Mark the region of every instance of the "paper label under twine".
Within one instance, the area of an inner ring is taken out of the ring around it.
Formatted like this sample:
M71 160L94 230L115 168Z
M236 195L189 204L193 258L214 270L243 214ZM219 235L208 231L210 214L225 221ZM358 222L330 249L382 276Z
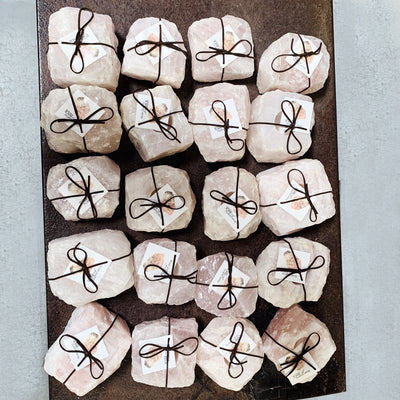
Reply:
M311 255L310 253L297 250L293 250L293 254L289 248L285 247L279 247L278 254L278 259L275 274L275 279L280 279L285 278L289 281L300 284L305 282L307 273L306 267L308 266L310 262ZM282 271L282 269L288 269L292 270L297 268L297 265L300 270L305 270L297 274L291 274L287 272Z
M251 353L256 346L256 345L246 332L243 332L240 338L240 329L236 329L233 333L228 335L225 339L221 341L217 348L218 350L224 357L228 361L230 361L231 351L223 350L224 349L228 349L232 350L235 346L236 343L239 343L237 347L237 351L244 353L237 353L237 359L241 362L247 357L246 353Z
M137 103L135 125L138 128L160 131L159 126L156 121L152 121L153 117L152 113L149 113L148 110L153 108L152 104L152 100L150 95L140 93L137 95L139 102ZM157 116L162 122L169 123L170 115L165 115L171 113L171 100L169 99L158 97L154 97L154 110ZM144 107L141 105L143 103Z
M308 101L291 98L285 97L283 102L289 102L293 105L294 109L294 113L296 116L296 123L293 129L294 133L310 132L311 128L312 115L314 106L314 104L312 101ZM285 125L290 125L293 119L288 119L286 114L281 112L280 124ZM287 133L287 130L280 130L283 134Z
M284 193L278 201L278 206L295 218L299 221L302 221L309 211L310 209L310 204L300 191L304 191L304 187L303 187L298 183L294 180L291 181L291 186L288 186ZM281 203L292 200L294 201L287 203Z

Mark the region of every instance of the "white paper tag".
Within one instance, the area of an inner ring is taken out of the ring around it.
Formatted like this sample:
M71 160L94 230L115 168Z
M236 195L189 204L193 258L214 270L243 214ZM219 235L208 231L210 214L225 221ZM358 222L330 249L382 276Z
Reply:
M302 357L306 360L312 365L314 366L315 370L308 364L302 360L300 361L295 370L291 374L290 372L293 367L289 367L281 371L289 380L292 385L299 383L304 383L311 380L318 375L319 369L316 363L311 356L310 353L307 353ZM295 357L292 353L288 353L288 354L277 361L281 364L281 369L286 365L282 365L282 364L291 360ZM298 354L302 351L302 345L300 344L295 348L294 352ZM287 375L290 373L288 377Z
M84 94L81 90L77 90L73 95L74 100L78 115L76 115L72 102L70 98L59 108L55 115L60 119L84 119L94 112L100 108L97 104ZM91 130L94 124L82 124L82 131L79 125L74 125L71 129L80 136L83 137ZM100 110L95 116L94 119L99 120L104 113L104 110ZM65 122L65 124L72 124L72 122Z
M162 33L162 42L171 42L176 41L163 23L160 20L159 22L147 28L138 34L135 38L136 42L138 43L142 41L147 40L155 42L159 42L159 28L161 25ZM171 48L164 46L156 46L153 50L146 54L148 58L152 64L157 64L159 61L159 53L161 50L161 60L162 60L174 52L175 50ZM137 48L137 53L141 54L144 53L154 46L153 44L147 44Z
M160 208L156 207L150 210L149 213L161 228L164 228L170 224L187 210L186 206L181 207L183 203L183 201L180 197L176 197L172 199L166 204L176 209L164 207L162 209L164 221L163 225L162 221ZM177 196L176 192L173 190L169 184L165 184L162 188L158 189L158 193L160 202L164 203L173 196ZM157 193L154 193L149 199L157 202Z
M106 271L111 264L112 260L82 245L78 245L80 246L75 250L73 254L79 261L83 262L85 258L84 250L86 253L86 263L87 267L91 267L89 270L91 278L96 284L99 284ZM65 270L64 274L70 274L71 272L80 271L73 274L67 276L67 278L80 284L83 285L82 268L74 262L70 262ZM92 282L88 279L86 279L86 285L91 291L96 289ZM91 266L97 264L101 264L92 268Z
M241 332L238 328L234 333L231 342L231 333L218 345L217 349L224 357L228 361L230 361L230 357L232 353L230 351L224 350L221 348L233 349L235 345L239 339L240 333ZM238 347L238 351L246 353L251 353L256 346L254 342L248 335L245 331L243 334ZM247 357L245 354L237 354L236 357L241 362Z
M149 358L141 357L142 373L147 374L151 373L168 369L172 369L176 367L176 360L174 351L164 351L154 356ZM145 344L153 344L164 347L168 346L168 338L169 340L169 346L173 346L173 339L172 335L168 335L152 339L141 340L139 344L141 349ZM146 346L143 351L146 353L150 351L156 347ZM169 352L169 361L167 365L167 355Z
M224 115L224 108L222 102L215 102L213 110L212 104L202 109L206 118L207 123L220 125L222 126L209 126L210 131L212 139L216 139L220 137L223 137L225 133L223 125ZM224 101L223 102L226 108L226 119L229 119L229 125L233 127L228 128L228 133L231 134L242 130L239 116L233 99L229 99ZM222 120L217 116L219 115L222 119Z
M71 197L65 199L77 210L82 202L84 195L84 191L73 183L70 179L67 179L65 183L60 187L58 189L62 196L67 196L78 195L82 194L83 196ZM92 198L94 203L95 204L108 193L108 192L100 182L96 178L86 167L78 169L84 178L86 183L88 183L88 178L90 175L90 192L94 192L101 191L101 193L92 194ZM79 174L74 170L69 170L68 172L70 177L82 187L83 187L83 182L82 182ZM80 209L80 214L84 214L91 206L89 200L86 198Z
M224 42L222 47L222 29L218 32L205 41L209 47L213 47L219 49L231 50L234 45L239 41L239 39L229 24L228 26L224 27ZM228 65L236 59L237 59L237 56L227 54L225 57L225 63L222 55L218 55L215 57L218 62L222 68L226 67ZM236 53L246 53L246 50L240 42L232 51Z
M171 274L174 264L174 258L175 260L175 266L178 261L180 253L174 251L163 247L153 243L149 243L146 248L146 250L139 268L138 270L138 274L145 277L145 270L146 266L146 275L152 278L153 274L158 275L164 273L158 268L147 265L157 265L164 269L167 273ZM169 279L164 279L157 281L169 284Z
M102 45L81 45L79 49L82 55L84 62L84 66L87 67L107 54ZM75 50L75 45L63 44L63 42L74 43L76 38L77 31L74 31L59 40L58 43L64 53L69 61L72 58ZM84 30L84 34L81 43L98 43L100 42L97 38L93 32L90 27L86 26ZM82 67L82 61L79 56L74 57L72 66L74 70L80 70Z
M218 207L218 211L236 232L240 232L253 218L254 214L252 215L240 208L238 208L238 212L239 228L237 228L237 221L236 210L234 206L224 203L223 203ZM243 191L239 189L238 192L238 203L242 204L250 200ZM234 191L229 197L231 200L236 201L236 194ZM251 206L251 204L248 205Z
M313 102L307 101L291 98L286 98L282 101L289 101L293 104L294 110L294 115L292 115L292 107L287 102L283 103L284 110L290 118L294 118L301 105L301 108L295 123L296 127L306 128L306 130L295 128L293 132L310 132L311 128L312 113L314 106ZM280 124L286 125L290 125L291 121L288 120L282 111L281 116ZM284 128L280 132L285 133Z
M91 354L100 360L105 359L109 355L106 347L103 340L100 341L94 349L90 350L98 341L100 339L101 335L97 326L96 325L78 334L72 336L76 337L85 347L89 351L91 350ZM83 353L74 352L68 353L71 361L75 369L79 370L84 368L90 364L89 358L85 358L85 359L78 367L78 365L84 357ZM75 340L67 336L62 339L62 343L65 348L69 350L82 351L82 349Z
M289 185L287 189L276 205L280 207L299 221L302 221L309 210L310 206L308 201L303 194L295 190ZM292 180L291 185L295 188L304 192L304 188L299 184L296 181ZM282 202L296 199L297 197L301 200L292 201L284 204L279 204Z
M310 262L311 254L306 252L295 250L293 250L296 258L296 261L289 247L279 247L279 252L277 264L277 268L282 268L297 269L297 263L300 269L304 269L308 267ZM305 272L301 272L301 276L297 273L289 275L285 280L300 284L305 282L307 273L307 271L303 271ZM274 277L279 280L284 278L290 273L282 271L275 271Z
M296 64L294 67L303 73L310 78L317 67L322 57L321 51L319 54L311 55L307 57L308 67L309 69L309 73L307 73L307 68L305 59L303 56ZM293 47L295 53L300 54L304 53L304 49L305 47L306 52L314 51L318 50L316 45L307 39L303 38L304 44L304 48L300 39L296 40ZM294 56L287 56L286 60L291 66L297 61L298 57Z
M137 128L153 130L159 131L159 126L155 121L142 123L142 122L152 120L154 117L140 104L141 103L150 110L153 112L153 107L150 95L141 93L137 95L137 99L141 102L137 104L135 125ZM155 110L155 114L160 117L171 112L171 100L169 99L158 97L154 97ZM161 121L168 123L171 116L166 116L162 118L161 117Z
M227 289L228 280L229 274L228 263L225 259L221 265L214 277L208 288L208 293L212 290L222 296L224 295ZM250 278L245 274L234 266L232 268L232 283L233 285L245 287ZM232 288L232 292L237 298L243 289L241 288ZM224 285L223 287L215 286L216 285Z

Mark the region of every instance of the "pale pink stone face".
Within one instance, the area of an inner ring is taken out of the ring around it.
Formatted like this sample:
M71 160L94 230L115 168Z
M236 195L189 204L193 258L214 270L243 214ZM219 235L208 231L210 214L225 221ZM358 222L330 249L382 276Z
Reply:
M300 269L306 269L313 263L312 267L316 267L321 266L321 268L310 270L306 272L304 283L304 287L307 301L318 301L321 295L329 273L330 261L330 252L328 248L320 243L311 241L301 237L284 239L289 242L296 256L296 260L294 259L289 246L285 241L278 241L270 243L259 256L256 262L259 286L258 291L259 295L267 301L277 307L286 308L305 300L304 295L303 285L297 281L287 278L278 284L278 282L282 279L282 275L276 273L277 265L290 269L297 269L297 264ZM300 278L297 274L295 278Z
M94 379L91 374L89 364L85 367L75 371L65 383L65 386L72 392L82 397L103 382L120 367L122 361L129 349L131 344L129 328L124 320L119 316L116 320L116 315L97 303L89 303L74 310L68 323L63 332L60 336L49 349L44 360L44 368L47 373L59 381L63 383L75 368L71 358L70 354L74 357L73 353L65 352L60 345L60 338L63 346L69 350L75 348L66 339L63 335L77 336L93 327L97 328L96 332L89 332L83 340L83 345L89 350L102 336L102 339L91 352L93 356L98 357L104 366L104 369L99 379ZM99 377L100 371L94 366L94 375ZM77 350L81 349L78 345ZM104 334L109 329L105 336Z
M330 56L325 45L321 39L305 35L300 35L304 42L306 52L317 50L321 43L321 48L319 54L311 55L306 58L310 66L320 57L319 61L312 73L309 80L307 75L301 70L295 67L287 69L299 59L298 55L287 58L286 56L279 57L280 55L293 54L290 47L293 39L295 44L298 43L298 48L295 48L296 53L300 54L304 52L298 33L288 33L272 43L263 53L260 61L257 79L257 85L260 93L278 89L289 92L296 92L306 94L316 92L322 88L328 76L330 63ZM284 72L276 72L274 69L279 71L288 70Z
M74 73L70 66L70 60L62 49L59 44L50 44L47 55L49 68L52 80L58 85L62 87L66 87L74 84L101 86L114 92L118 84L120 69L120 62L116 53L112 48L105 46L93 46L81 45L80 50L84 61L82 73ZM49 25L49 42L57 42L77 32L78 28L78 24L79 8L65 7L50 16ZM99 42L108 44L116 49L118 45L118 40L115 34L115 29L111 18L107 15L94 13L94 18L87 26L91 30L94 35L95 41L89 40L82 40L83 43ZM91 13L88 11L82 11L81 16L81 27L90 20ZM96 58L98 52L105 52L105 55L90 64L89 60ZM76 72L81 68L75 68ZM74 48L71 44L67 46Z
M283 346L293 351L299 346L303 346L310 334L309 344L312 346L317 343L319 334L319 344L308 353L320 371L328 362L336 350L336 346L326 325L314 316L302 310L300 306L295 305L289 308L278 310L266 331L272 338L282 346L276 344L265 332L262 338L264 351L266 355L276 366L279 371L283 368L279 360L286 357L289 353ZM310 374L310 380L316 377ZM297 366L300 370L301 365Z

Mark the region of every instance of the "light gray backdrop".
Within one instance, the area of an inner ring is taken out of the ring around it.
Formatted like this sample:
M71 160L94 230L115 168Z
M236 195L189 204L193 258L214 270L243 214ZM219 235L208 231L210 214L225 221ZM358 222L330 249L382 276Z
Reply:
M400 399L399 307L400 303L400 238L398 225L400 209L399 171L400 101L400 0L334 0L335 49L341 198L347 370L347 393L330 396L324 399L350 400ZM42 215L42 204L35 0L0 0L0 236L0 400L47 400L47 377L42 369L42 359L47 350Z

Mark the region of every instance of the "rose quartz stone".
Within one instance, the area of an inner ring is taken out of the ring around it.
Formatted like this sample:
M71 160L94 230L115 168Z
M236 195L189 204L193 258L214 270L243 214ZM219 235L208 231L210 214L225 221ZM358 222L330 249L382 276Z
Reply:
M74 336L78 335L82 332L95 326L98 328L100 335L104 334L114 321L116 315L97 303L89 303L74 310L63 332L48 350L44 362L44 368L47 373L59 381L64 382L65 380L75 368L70 357L70 353L63 350L60 346L59 341L62 336L67 334ZM90 369L89 365L81 369L75 371L65 384L67 388L78 396L83 396L102 383L120 367L121 363L129 349L131 344L129 328L124 320L119 316L113 325L96 348L92 351L92 355L96 357L96 350L101 344L105 345L108 356L100 360L104 366L104 371L102 375L99 379L93 379L90 373ZM97 368L94 364L94 373L98 374ZM65 337L62 342L65 348Z

